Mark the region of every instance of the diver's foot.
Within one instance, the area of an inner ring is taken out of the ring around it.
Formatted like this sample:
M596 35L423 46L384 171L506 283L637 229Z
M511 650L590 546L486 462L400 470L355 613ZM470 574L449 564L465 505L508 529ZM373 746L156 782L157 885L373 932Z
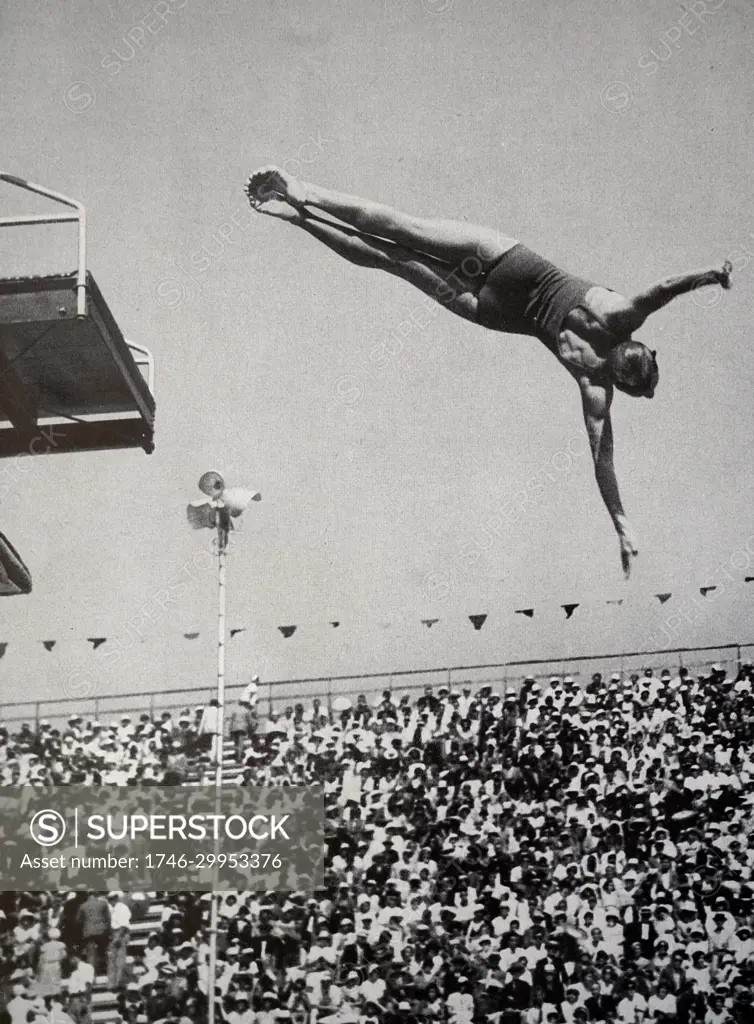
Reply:
M273 198L264 200L250 200L253 209L257 212L270 216L295 224L301 224L304 219L304 213L294 208L288 202L278 199Z
M296 178L276 166L266 166L253 173L247 181L246 190L252 204L257 200L263 201L273 198L278 198L287 201L291 206L302 207L306 202L306 186Z

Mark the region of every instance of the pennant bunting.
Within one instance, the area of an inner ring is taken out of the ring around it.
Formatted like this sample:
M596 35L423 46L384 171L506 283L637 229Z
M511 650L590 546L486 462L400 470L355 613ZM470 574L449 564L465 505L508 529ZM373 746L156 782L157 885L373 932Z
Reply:
M103 636L79 636L63 636L57 639L36 639L29 642L35 645L41 644L48 653L67 644L88 642L94 651L108 642L117 643L116 639ZM196 640L208 634L196 631L173 634L169 632L161 634L157 633L139 637L139 643L156 642L166 640L173 636L181 635L187 640ZM537 610L540 619L554 613L554 607L548 604L544 606L517 608L512 613L533 619ZM588 608L609 605L621 607L624 603L631 605L632 599L618 598L583 602ZM487 613L466 616L477 632L482 629L488 617ZM370 623L370 629L384 631L397 629L397 620ZM573 602L559 605L565 613L566 620L570 620L582 603ZM433 617L418 619L423 626L430 629L440 621L453 623L455 619ZM284 639L290 639L298 629L298 624L276 627ZM344 628L341 620L316 620L314 624L322 628L327 625L334 629ZM705 599L714 591L721 590L718 584L695 588ZM667 603L675 593L667 591L653 594L661 605ZM250 627L235 627L228 630L230 640L247 631ZM4 656L9 645L18 641L0 642L0 657ZM754 583L754 574L739 578L739 582ZM353 622L350 628L359 628ZM22 646L25 641L21 640L17 642ZM674 595L680 600L683 595Z

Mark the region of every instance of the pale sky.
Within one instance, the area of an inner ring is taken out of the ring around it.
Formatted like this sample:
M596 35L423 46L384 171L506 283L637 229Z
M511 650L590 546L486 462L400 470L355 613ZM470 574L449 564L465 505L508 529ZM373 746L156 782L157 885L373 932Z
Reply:
M206 557L211 535L190 532L183 512L208 467L263 492L232 543L228 625L248 628L229 649L228 679L291 677L477 663L648 647L672 613L673 646L752 640L754 545L751 390L754 366L749 312L754 301L754 212L751 201L753 9L746 1L604 3L593 0L316 0L273 3L185 0L44 3L7 0L0 15L4 170L59 190L87 204L91 269L126 337L152 348L157 364L157 451L57 456L0 463L1 526L33 570L34 593L1 602L0 640L11 643L0 669L5 700L211 684L214 660L214 573ZM374 365L369 353L420 308L421 294L386 275L351 267L297 229L250 214L242 189L249 172L271 161L329 187L392 203L412 213L464 218L500 229L576 273L626 293L673 273L734 262L734 288L723 296L682 297L638 335L658 351L661 381L653 402L617 395L613 411L618 479L642 552L628 584L621 577L617 540L594 483L575 385L537 340L487 332L444 312L410 329L393 368ZM0 273L70 271L75 251L72 229L1 230ZM45 203L1 185L2 212L47 210ZM106 663L81 637L107 636L133 648ZM508 513L510 498L537 478L545 483L517 518ZM717 573L714 601L677 610ZM186 582L162 608L156 596L180 578ZM488 623L476 633L465 616L487 612ZM286 642L274 627L294 623L300 630ZM560 603L583 602L567 623ZM667 590L680 596L662 607L653 595ZM67 640L48 654L41 639ZM533 620L513 613L534 606Z

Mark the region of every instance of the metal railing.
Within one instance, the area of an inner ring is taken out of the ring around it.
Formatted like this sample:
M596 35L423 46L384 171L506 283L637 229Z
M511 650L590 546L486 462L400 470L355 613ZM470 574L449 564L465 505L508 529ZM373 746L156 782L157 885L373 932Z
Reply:
M77 302L77 316L82 317L87 316L87 231L86 210L84 204L60 193L5 172L0 172L0 180L6 183L50 199L76 211L68 214L22 215L0 217L0 227L12 227L66 223L76 223L78 235L76 280ZM137 366L144 369L149 391L154 395L154 359L150 350L138 344L125 340L134 357Z
M86 294L86 211L83 204L62 194L13 175L0 172L0 180L30 192L38 194L75 210L74 214L53 214L0 217L0 227L43 225L72 222L78 224L78 245L76 282L77 294L77 316L85 316L87 311Z
M754 652L754 643L733 643L718 645L527 660L474 665L460 665L379 673L309 677L271 681L261 684L258 697L260 713L272 714L296 703L319 699L327 709L337 697L355 698L362 693L372 697L387 689L398 695L411 694L429 687L469 685L473 691L484 685L502 688L516 688L527 674L539 680L570 675L579 683L597 669L606 676L613 672L632 673L650 665L658 672L667 667L672 671L684 665L692 673L707 669L715 662L723 663L728 671L737 671L745 651ZM100 697L59 699L0 703L0 725L25 722L37 727L40 721L47 720L54 724L65 722L73 714L105 722L122 716L147 713L152 717L166 711L173 713L205 705L215 694L214 685L169 689L150 693L132 692ZM226 702L238 699L245 686L237 683L226 686Z

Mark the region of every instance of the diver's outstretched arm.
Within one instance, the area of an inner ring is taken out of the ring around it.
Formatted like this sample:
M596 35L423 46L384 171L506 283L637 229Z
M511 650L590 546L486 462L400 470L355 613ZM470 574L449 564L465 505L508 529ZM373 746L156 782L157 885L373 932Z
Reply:
M630 575L632 558L638 554L634 533L623 508L614 467L613 454L613 435L610 411L613 395L612 384L597 384L588 376L577 377L581 393L584 418L593 457L596 478L600 493L619 537L622 568L627 579Z
M680 295L704 287L718 284L727 289L731 288L730 277L732 266L731 261L726 261L722 269L709 269L667 278L651 287L631 300L632 307L644 314L645 318L658 310Z
M617 293L600 289L597 310L601 324L618 337L626 337L642 326L648 317L682 294L701 288L717 284L726 289L731 288L730 277L733 265L727 260L721 269L709 269L667 278L629 299Z
M708 286L719 285L726 289L731 288L730 275L733 269L730 261L726 261L722 269L709 269L666 278L627 301L624 307L613 311L605 318L606 326L620 329L621 333L632 332L642 326L646 319L680 295Z

